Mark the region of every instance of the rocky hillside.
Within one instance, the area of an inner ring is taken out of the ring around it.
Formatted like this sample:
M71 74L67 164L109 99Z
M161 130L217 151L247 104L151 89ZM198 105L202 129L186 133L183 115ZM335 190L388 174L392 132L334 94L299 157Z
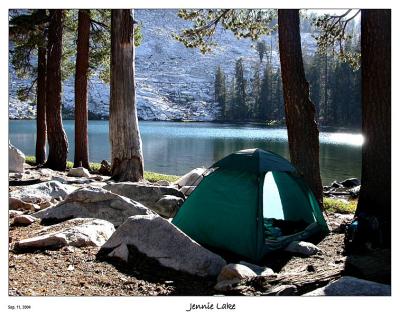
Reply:
M258 55L250 40L237 40L230 31L219 30L216 36L217 47L210 53L203 55L196 49L187 49L173 38L172 34L189 25L187 22L177 17L177 10L156 10L135 10L135 19L142 24L143 39L142 43L136 50L136 69L137 103L139 118L143 120L186 120L209 121L215 119L219 110L213 100L213 81L216 67L220 65L229 76L233 74L235 61L239 58L243 58L248 72L258 61ZM19 86L30 82L29 79L22 80L17 78L10 65L9 96L9 119L34 118L36 114L36 107L34 101L22 102L17 99L16 94ZM89 86L89 109L93 118L107 118L109 105L109 86L105 84L98 78L91 78ZM64 82L63 89L63 104L65 115L72 112L74 105L74 81L72 77ZM310 34L302 34L304 45L309 48L314 46L314 42ZM276 37L273 38L275 50L273 57L273 63L277 65L278 61Z

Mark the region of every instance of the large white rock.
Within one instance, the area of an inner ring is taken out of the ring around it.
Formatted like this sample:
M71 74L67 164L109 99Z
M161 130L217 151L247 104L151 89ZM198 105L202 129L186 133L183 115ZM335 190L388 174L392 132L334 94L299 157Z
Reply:
M241 264L235 264L231 263L223 267L221 271L218 276L217 281L220 282L226 280L227 280L240 279L238 280L254 277L258 276L257 275L253 270L246 266Z
M15 172L20 173L24 172L24 167L25 157L24 153L15 147L10 143L9 143L8 147L9 151L8 156L9 154L9 172Z
M42 205L54 200L55 199L63 199L69 194L76 190L76 187L68 185L64 185L57 181L49 181L47 182L25 186L17 188L9 193L10 198L15 198L27 203Z
M285 251L293 253L300 254L308 256L316 254L322 250L310 242L300 241L293 241L284 249Z
M68 245L76 247L95 246L99 246L103 245L115 230L114 225L108 221L97 219L78 219L69 220L64 225L63 223L64 229L50 233L45 233L52 230L54 226L49 226L46 230L42 231L42 234L34 237L22 240L16 242L14 247L16 251L53 248L59 248Z
M83 188L75 191L66 197L64 201L53 207L50 207L33 214L33 216L37 217L45 221L52 222L52 221L57 222L72 218L94 218L107 220L117 226L121 224L129 217L135 215L141 215L154 214L151 210L141 204L130 199L100 188Z
M112 183L105 186L103 188L119 195L127 197L142 204L165 217L173 217L183 202L185 197L179 190L171 186L161 186L150 184L126 182L119 183Z
M184 175L175 182L175 184L179 185L179 187L190 186L196 186L200 183L203 178L203 173L207 170L204 168L196 168Z
M134 216L129 218L120 226L106 243L102 247L101 253L106 254L112 257L117 257L124 261L128 261L127 250L127 246L133 246L140 252L148 257L156 259L161 265L181 271L200 276L216 276L226 264L224 259L201 246L172 224L158 215L154 215Z
M391 287L390 285L378 283L349 276L344 276L329 284L328 285L305 294L302 296L391 296Z
M68 173L67 176L78 177L84 177L89 178L91 175L87 169L83 167L79 167L75 168L71 168Z

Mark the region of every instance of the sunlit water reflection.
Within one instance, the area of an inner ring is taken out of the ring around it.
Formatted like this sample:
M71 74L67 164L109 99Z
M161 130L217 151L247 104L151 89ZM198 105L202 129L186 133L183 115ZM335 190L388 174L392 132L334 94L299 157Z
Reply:
M286 128L268 128L264 126L251 124L247 125L241 125L210 123L151 122L140 122L140 128L143 144L143 150L146 170L169 174L181 175L193 168L200 166L208 166L230 153L241 149L258 147L264 149L270 150L283 156L289 158ZM326 131L320 133L320 152L321 174L324 185L335 179L339 180L350 177L360 177L361 165L361 149L363 138L360 133L330 132ZM104 159L110 160L110 147L108 139L108 121L89 121L89 143L90 161L98 162ZM36 122L32 120L20 120L16 121L9 121L9 137L12 143L28 155L33 155L35 151L36 129ZM74 120L65 120L64 125L70 145L68 160L73 160L74 144Z

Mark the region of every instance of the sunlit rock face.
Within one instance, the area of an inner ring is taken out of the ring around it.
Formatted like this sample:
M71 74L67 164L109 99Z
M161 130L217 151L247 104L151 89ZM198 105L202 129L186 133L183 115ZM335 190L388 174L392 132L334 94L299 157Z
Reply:
M188 49L182 44L173 38L173 33L178 33L181 29L191 24L177 17L177 10L152 9L154 10L135 10L135 18L142 26L143 39L141 45L136 48L136 90L138 115L140 120L188 120L209 121L217 119L220 110L214 101L214 77L216 68L220 65L230 80L234 74L235 62L238 58L243 58L246 71L245 75L250 81L254 69L259 63L258 54L254 47L254 43L247 39L238 40L231 32L219 29L215 37L216 46L211 53L201 54L198 49ZM9 118L36 118L36 105L34 100L21 102L16 98L18 87L31 81L30 79L18 79L10 65L10 74L9 93L10 97ZM91 115L97 118L107 118L109 106L109 85L104 83L97 77L92 77L89 83L89 108ZM69 77L63 84L63 106L66 113L72 113L74 105L74 77ZM272 36L273 52L272 61L275 66L279 63L277 36ZM315 43L310 34L302 33L303 47L313 48ZM270 45L270 36L263 39ZM263 62L266 63L266 57Z

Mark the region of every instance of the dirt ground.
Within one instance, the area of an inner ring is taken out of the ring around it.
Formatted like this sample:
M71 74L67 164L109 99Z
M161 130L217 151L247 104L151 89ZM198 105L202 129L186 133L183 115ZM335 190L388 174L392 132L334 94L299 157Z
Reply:
M145 296L172 295L211 295L222 294L214 290L216 279L207 279L193 276L162 267L157 262L131 250L130 265L115 262L105 261L98 253L99 247L76 248L72 247L65 247L59 250L48 250L29 253L17 253L11 250L14 241L29 237L31 232L35 230L40 230L42 226L37 222L28 227L10 227L9 278L9 295L14 296ZM351 264L343 249L344 243L344 233L332 233L318 243L323 253L307 257L295 256L285 252L280 252L267 256L262 264L273 269L275 273L280 273L269 278L259 277L242 281L235 288L223 294L231 295L268 295L274 286L291 284L297 287L296 295L300 295L324 285L340 276L349 274L360 277L366 277L363 272L371 273L369 279L390 283L390 253L381 253L374 257L369 254L369 262L365 260L365 255L361 255L355 265ZM360 268L366 261L370 267L366 269Z

